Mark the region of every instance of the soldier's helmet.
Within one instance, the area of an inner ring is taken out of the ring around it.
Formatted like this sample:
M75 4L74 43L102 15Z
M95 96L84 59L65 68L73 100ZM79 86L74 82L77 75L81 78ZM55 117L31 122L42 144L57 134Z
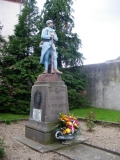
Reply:
M51 20L47 20L46 22L47 26L49 23L53 23L53 21Z

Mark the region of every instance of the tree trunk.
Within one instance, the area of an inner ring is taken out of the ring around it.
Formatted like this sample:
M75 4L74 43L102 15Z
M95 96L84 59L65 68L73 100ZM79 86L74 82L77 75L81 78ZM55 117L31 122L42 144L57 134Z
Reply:
M62 54L58 54L58 67L61 67L62 68L61 55Z

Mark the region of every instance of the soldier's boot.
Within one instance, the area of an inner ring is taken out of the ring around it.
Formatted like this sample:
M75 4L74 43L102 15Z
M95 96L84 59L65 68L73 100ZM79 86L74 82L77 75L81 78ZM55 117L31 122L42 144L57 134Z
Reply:
M59 74L59 75L64 74L62 72L58 70L54 70L54 73Z
M47 74L48 72L46 69L43 73L43 74Z
M54 74L55 73L53 69L51 72L51 74Z

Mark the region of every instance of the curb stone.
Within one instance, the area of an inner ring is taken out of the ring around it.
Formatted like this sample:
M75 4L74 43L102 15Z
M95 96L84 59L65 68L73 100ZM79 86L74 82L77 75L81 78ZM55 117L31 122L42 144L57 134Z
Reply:
M97 146L84 142L81 142L82 144L95 148L108 152L116 155L120 156L120 152L112 151L113 150L108 150L108 149Z

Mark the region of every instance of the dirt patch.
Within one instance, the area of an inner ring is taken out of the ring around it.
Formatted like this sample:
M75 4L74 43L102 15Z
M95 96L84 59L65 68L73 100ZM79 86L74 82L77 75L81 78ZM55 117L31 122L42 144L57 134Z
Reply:
M25 133L25 125L26 121L20 121L17 123L13 123L10 125L3 123L0 124L0 138L5 138L5 143L10 147L5 149L6 155L7 153L6 158L3 159L5 160L69 160L69 158L62 156L56 153L51 152L47 153L40 153L26 146L15 139L15 136L24 135ZM90 132L88 131L87 130L85 122L80 122L80 125L82 129L82 137L88 138L87 143L90 144L100 147L105 148L110 150L115 151L120 153L120 127L112 127L110 126L104 127L101 125L96 125L94 130Z

